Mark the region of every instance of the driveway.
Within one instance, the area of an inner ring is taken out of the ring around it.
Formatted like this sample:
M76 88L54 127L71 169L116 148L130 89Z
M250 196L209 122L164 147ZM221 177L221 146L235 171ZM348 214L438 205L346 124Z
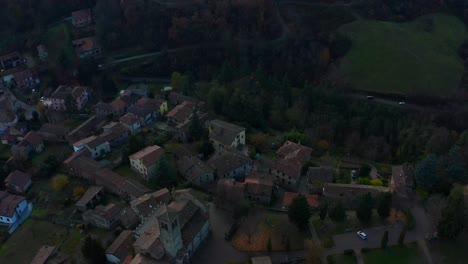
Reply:
M397 223L390 225L364 229L363 231L367 234L368 238L367 240L363 240L357 236L356 232L352 232L332 236L335 243L334 247L325 250L325 255L342 254L347 249L352 249L359 254L362 248L381 248L381 240L385 231L389 230L389 238L388 245L396 245L400 234L403 227L403 223L397 222ZM430 229L430 220L423 208L419 205L414 205L410 210L414 217L416 224L414 230L408 230L405 237L405 243L413 242L417 242L426 259L426 263L432 264L433 262L425 240L429 233Z
M224 211L217 209L213 203L209 203L208 208L209 206L210 221L212 229L211 235L210 235L205 243L201 245L200 249L196 252L194 256L191 260L191 263L196 264L224 264L230 262L239 262L246 261L249 257L246 253L235 250L228 242L224 240L224 235L230 228L232 221L231 217Z

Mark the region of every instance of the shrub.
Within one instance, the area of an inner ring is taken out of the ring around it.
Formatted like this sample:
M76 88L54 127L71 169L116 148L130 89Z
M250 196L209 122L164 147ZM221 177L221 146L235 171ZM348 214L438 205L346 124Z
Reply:
M69 181L69 177L65 175L56 175L52 180L52 189L55 191L60 191L62 190L68 185Z
M75 187L73 190L73 198L78 199L85 193L85 189L83 187L79 186L80 187Z
M356 182L357 184L366 185L370 185L371 183L369 179L367 178L363 178L361 177L357 179Z
M378 179L374 179L370 181L370 185L375 186L383 186L383 184L382 180Z
M330 237L326 237L328 238L323 239L321 243L322 247L325 248L330 248L334 246L335 244L332 238Z

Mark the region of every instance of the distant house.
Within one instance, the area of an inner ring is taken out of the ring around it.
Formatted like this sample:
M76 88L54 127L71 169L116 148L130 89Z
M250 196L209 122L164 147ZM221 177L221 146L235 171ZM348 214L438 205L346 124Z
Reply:
M154 111L159 113L159 115L163 115L168 112L168 104L166 100L157 98L153 99L152 98L142 97L144 98L140 98L136 103L137 106L150 106Z
M276 176L278 182L284 186L292 188L295 188L299 179L300 178L303 166L310 160L310 156L312 152L312 149L290 141L286 141L283 146L278 149L277 154L277 159L273 162L272 166L271 173Z
M133 232L130 230L123 230L119 235L113 242L106 250L105 253L107 261L110 263L118 264L123 262L126 257L131 254L132 250L133 250L132 246L135 240L133 236Z
M245 182L244 197L247 200L254 201L268 205L270 204L272 198L273 190L273 184L271 181L257 177L253 178L250 177L245 179L244 184Z
M205 102L204 102L192 97L186 96L180 93L171 91L168 95L168 97L167 97L170 104L174 106L177 105L181 104L185 101L191 102L195 106L197 110L203 110L205 106Z
M112 229L118 226L120 223L118 220L120 212L121 212L122 208L112 203L106 206L100 205L96 206L93 210L89 210L82 214L82 217L84 221L93 225L100 228L107 229Z
M215 149L224 148L228 149L230 148L234 148L240 145L245 145L245 128L236 125L220 120L213 120L209 122L209 138Z
M181 175L188 181L196 185L202 185L211 182L215 181L214 169L209 166L199 158L195 156L185 156L177 161L177 167Z
M134 229L139 225L140 221L140 219L136 213L132 210L130 206L126 206L121 212L119 216L119 220L121 224L122 228L127 229Z
M153 176L156 170L156 165L164 154L164 149L156 145L152 145L154 146L149 146L129 156L129 158L132 169L142 175L144 179L149 180L150 177Z
M33 152L39 153L43 151L45 147L42 138L34 132L30 130L24 137L17 145L12 146L11 150L13 155L17 155L22 158L27 160L30 156L31 152L35 151Z
M133 200L151 191L137 182L127 179L114 172L105 166L105 164L98 162L90 158L91 155L87 149L85 149L78 152L73 153L70 157L65 160L63 164L72 176L83 178L90 180L93 184L104 187L105 191L112 193L128 200Z
M231 178L226 178L224 179L219 179L217 183L217 195L219 199L217 206L229 210L234 209L232 205L241 204L245 198L244 193L245 187L245 183L237 181Z
M6 179L5 178L4 183L7 188L14 193L18 193L23 194L27 192L27 191L30 187L32 183L31 179L31 175L20 171L18 170L14 170L14 171L10 173Z
M218 178L241 178L252 169L253 161L249 157L238 151L233 149L230 150L220 149L206 162L215 170L215 172Z
M6 75L10 73L12 69L16 68L25 64L25 61L17 51L16 51L1 55L0 56L0 71L3 71L3 74Z
M152 108L150 105L145 105L141 106L135 105L130 107L129 107L127 111L127 114L135 117L139 119L140 123L144 126L148 126L154 121L157 114L156 113L157 109Z
M375 199L382 193L390 192L390 188L378 186L363 185L355 184L345 184L329 183L325 183L323 189L323 196L330 199L340 200L344 203L349 207L355 205L358 199L363 195L370 193Z
M297 193L289 192L285 192L283 200L282 208L285 209L289 208L293 201L299 194ZM303 195L306 199L308 204L311 209L317 209L319 206L319 202L318 195L308 194Z
M23 139L24 139L24 137L29 130L28 123L24 122L19 122L14 125L15 126L10 127L9 132L9 134L13 136L19 141Z
M18 89L26 92L30 92L38 87L40 83L40 80L36 71L30 69L27 69L23 70L12 73L12 77L6 85L10 87Z
M82 9L84 10L80 10L72 12L72 25L77 28L80 27L86 26L92 23L92 16L91 9Z
M49 263L48 260L50 260L57 252L57 250L55 246L43 245L39 250L31 262L31 264L45 264Z
M129 131L128 130L125 126L120 123L116 122L110 122L110 123L104 126L103 127L103 131L104 131L100 136L106 139L106 140L111 146L115 146L119 145L127 139L129 135Z
M42 137L44 141L53 142L67 142L67 137L68 133L70 133L71 129L62 125L49 123L44 123L41 127L37 133L38 135Z
M76 142L82 139L99 133L104 125L108 122L106 118L95 115L93 115L85 121L68 133L67 138L68 143L71 145Z
M129 130L131 134L136 134L140 132L141 130L141 126L140 119L134 116L127 114L126 114L119 119L120 123L124 126Z
M73 86L75 87L60 85L54 92L51 96L41 98L43 105L49 109L59 111L63 111L67 110L67 103L68 101L75 106L77 110L81 110L84 106L88 100L90 95L91 90L87 87L81 86Z
M106 139L100 136L91 136L87 138L86 138L74 143L73 146L75 152L77 152L85 148L88 149L91 154L91 158L95 159L104 155L110 152L111 151L109 142L106 141Z
M37 46L37 50L39 59L42 61L46 61L48 58L48 51L46 47L44 46L46 45L41 44Z
M402 197L406 197L413 192L414 185L414 171L412 167L407 164L403 164L405 165L395 166L392 167L392 173L389 187L393 193Z
M25 197L17 195L13 195L3 191L0 191L0 223L4 223L9 225L14 224L27 209L28 203Z
M194 110L195 104L189 101L185 101L180 104L174 107L172 110L167 113L166 117L168 121L168 123L174 126L178 126L177 125L182 123L190 117Z
M333 181L333 176L335 172L335 168L324 166L320 166L322 167L309 167L307 174L307 183L309 192L317 193L321 193L322 192L323 184L326 183L332 183Z
M145 194L146 193L150 192L150 190L144 186L135 181L132 181L121 176L108 168L103 168L94 172L94 181L96 185L104 186L105 190L109 192L119 196L127 200L132 200Z
M95 205L96 205L101 201L103 188L99 186L92 186L88 188L88 189L76 203L75 206L81 211L85 211L89 209L93 209Z
M190 127L192 123L192 116L194 115L190 115L185 121L179 124L175 127L177 131L177 137L179 141L185 142L189 139ZM199 112L195 113L197 114L200 124L205 124L205 123L209 117L207 113L203 112Z
M145 194L131 201L130 205L132 209L142 220L146 218L156 210L160 204L169 204L171 200L171 194L167 188L164 188L152 193Z
M103 52L102 47L99 41L96 37L87 37L85 38L84 38L73 40L72 44L78 57L81 59L90 58L98 58L102 56Z

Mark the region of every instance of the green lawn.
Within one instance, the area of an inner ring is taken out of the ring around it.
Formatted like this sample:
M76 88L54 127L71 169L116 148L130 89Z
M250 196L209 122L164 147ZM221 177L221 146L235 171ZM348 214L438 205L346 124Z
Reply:
M49 61L57 63L61 60L71 62L75 60L75 54L72 46L72 42L70 28L71 27L67 22L63 22L47 30L43 37L43 42L46 46L49 52Z
M49 245L57 245L57 244L61 238L66 237L66 228L52 223L48 221L40 221L29 219L13 233L13 234L0 248L0 263L29 263L42 245L48 244Z
M357 262L356 257L355 259L354 255L347 255L341 254L339 255L331 255L327 257L328 263L331 264L356 264Z
M340 27L339 31L350 38L352 42L352 46L349 52L343 59L339 71L345 81L349 81L353 88L358 90L407 95L439 96L444 97L452 95L456 91L464 69L462 61L457 54L457 50L463 42L467 35L463 23L456 17L444 14L433 14L421 17L409 23L401 23L367 20L358 20Z
M413 243L408 245L402 246L396 246L390 247L385 250L377 249L369 252L363 253L364 257L364 262L367 264L396 264L394 263L403 264L421 264L425 263L424 256L420 252L416 243Z

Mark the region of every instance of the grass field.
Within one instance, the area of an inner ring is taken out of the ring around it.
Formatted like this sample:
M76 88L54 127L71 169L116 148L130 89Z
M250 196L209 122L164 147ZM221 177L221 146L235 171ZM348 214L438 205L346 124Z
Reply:
M454 16L442 14L434 14L421 17L409 23L399 23L365 20L360 20L341 26L339 31L350 38L353 44L347 55L343 58L340 69L343 79L351 84L354 89L360 90L395 94L446 97L451 95L457 90L464 68L461 60L457 54L457 50L467 35L463 23Z
M403 264L421 264L425 263L424 256L420 252L416 243L413 243L408 245L402 246L396 246L390 247L384 250L379 249L373 250L369 252L363 253L364 257L364 262L367 264L396 264L394 263Z

